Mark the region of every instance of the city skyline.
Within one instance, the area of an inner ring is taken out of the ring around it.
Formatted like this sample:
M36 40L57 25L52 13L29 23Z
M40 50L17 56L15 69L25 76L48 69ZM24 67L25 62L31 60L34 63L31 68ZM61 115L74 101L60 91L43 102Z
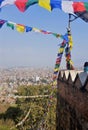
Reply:
M14 31L6 27L4 24L0 31L0 67L6 67L25 66L29 66L33 67L37 66L40 67L47 66L54 67L58 50L59 46L58 46L61 42L62 40L50 35L45 35L33 32L23 33L21 34L15 30ZM9 6L3 7L0 13L1 15L1 19L3 19L30 26L35 27L41 29L47 30L61 34L65 34L67 30L66 29L68 25L68 14L65 13L58 9L56 9L51 12L48 11L42 8L37 5L33 5L35 6L30 7L26 12L22 13L15 7L13 6ZM72 61L74 62L74 66L79 66L77 67L83 66L84 62L88 60L87 56L88 54L87 50L88 46L87 41L87 37L88 23L84 22L82 19L78 18L78 19L72 22L71 25L71 30L73 38L73 49L71 54L72 56ZM63 54L63 56L61 66L65 66L65 58Z

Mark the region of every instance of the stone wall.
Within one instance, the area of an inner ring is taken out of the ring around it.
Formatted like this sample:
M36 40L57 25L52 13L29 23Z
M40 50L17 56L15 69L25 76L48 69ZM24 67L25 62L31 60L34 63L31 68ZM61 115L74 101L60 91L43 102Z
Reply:
M60 71L58 76L57 85L57 110L56 123L57 125L56 130L88 130L88 73L80 71L76 71L73 70L69 71Z

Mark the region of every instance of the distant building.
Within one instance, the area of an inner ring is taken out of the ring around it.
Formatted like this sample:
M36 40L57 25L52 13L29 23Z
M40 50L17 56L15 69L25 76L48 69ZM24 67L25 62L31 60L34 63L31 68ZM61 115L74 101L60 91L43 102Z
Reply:
M38 76L36 76L35 81L38 82L40 81L40 77Z

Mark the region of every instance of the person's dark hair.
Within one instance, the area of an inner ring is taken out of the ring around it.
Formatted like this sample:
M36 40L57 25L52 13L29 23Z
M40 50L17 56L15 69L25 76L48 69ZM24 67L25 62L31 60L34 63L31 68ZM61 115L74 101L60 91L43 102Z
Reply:
M84 72L88 72L88 62L85 62L84 65Z
M84 65L84 67L87 67L88 66L88 62L85 62Z

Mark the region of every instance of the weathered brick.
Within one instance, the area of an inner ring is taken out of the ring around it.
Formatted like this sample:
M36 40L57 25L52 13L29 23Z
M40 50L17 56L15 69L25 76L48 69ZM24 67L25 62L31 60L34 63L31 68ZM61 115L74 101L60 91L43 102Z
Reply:
M56 115L57 119L56 118L57 122L57 125L56 130L88 130L88 92L86 88L88 88L87 85L88 87L88 78L86 79L85 80L84 87L81 83L82 77L80 81L80 76L76 73L77 74L74 79L73 81L72 79L72 74L73 72L70 74L68 74L68 78L66 77L67 75L65 75L64 71L62 72L60 72L58 77L58 81L57 85L58 83L57 92L57 117ZM61 75L63 72L63 76ZM70 73L70 71L68 72ZM84 76L83 78L85 78Z

